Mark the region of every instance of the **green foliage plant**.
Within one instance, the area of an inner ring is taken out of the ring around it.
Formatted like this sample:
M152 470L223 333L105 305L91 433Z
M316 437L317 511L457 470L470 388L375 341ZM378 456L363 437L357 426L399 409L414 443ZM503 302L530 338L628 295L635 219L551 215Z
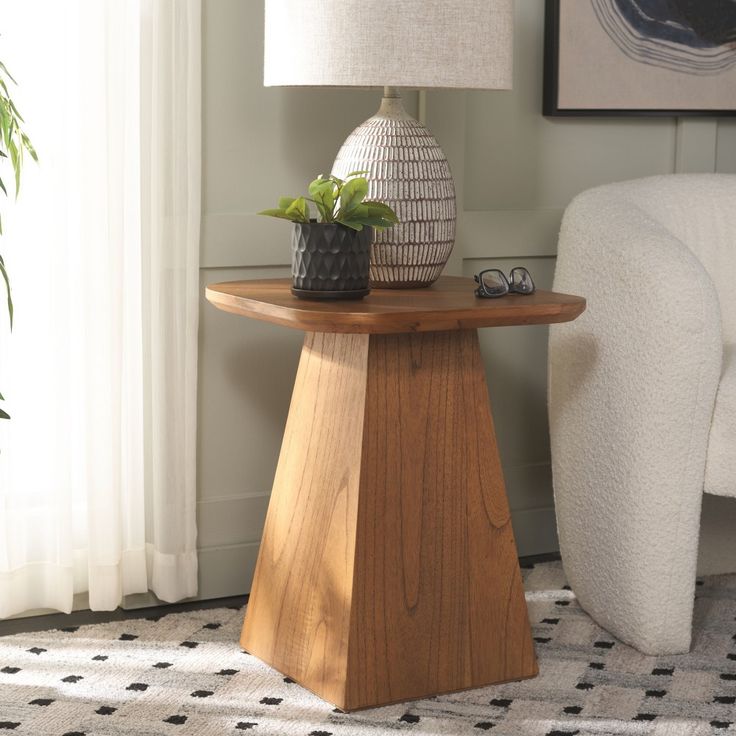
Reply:
M381 202L366 200L368 189L368 182L362 175L368 172L362 171L348 173L345 180L332 175L326 176L320 175L310 183L308 189L309 197L302 196L297 198L287 197L280 197L277 208L264 210L258 214L284 219L298 223L318 222L323 223L337 223L360 232L367 225L381 230L399 223L396 213L387 205ZM314 205L319 215L319 220L311 218L310 203Z
M21 176L24 160L24 153L28 153L34 161L38 160L36 152L29 138L23 130L24 121L10 95L9 86L16 83L4 64L0 61L0 189L5 196L9 197L8 189L2 178L3 165L9 161L13 175L14 192L16 199L20 190ZM13 303L9 277L2 254L0 254L0 275L4 283L8 315L11 329L13 325ZM7 412L0 408L0 419L9 419ZM2 220L0 216L0 235L2 235ZM0 393L0 401L4 400Z

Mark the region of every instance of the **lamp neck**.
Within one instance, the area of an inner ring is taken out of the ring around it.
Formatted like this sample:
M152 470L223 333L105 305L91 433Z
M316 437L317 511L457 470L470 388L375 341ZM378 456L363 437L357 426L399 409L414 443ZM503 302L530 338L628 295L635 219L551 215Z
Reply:
M377 115L383 118L405 119L411 117L405 110L400 92L396 87L387 87L384 87L384 95Z

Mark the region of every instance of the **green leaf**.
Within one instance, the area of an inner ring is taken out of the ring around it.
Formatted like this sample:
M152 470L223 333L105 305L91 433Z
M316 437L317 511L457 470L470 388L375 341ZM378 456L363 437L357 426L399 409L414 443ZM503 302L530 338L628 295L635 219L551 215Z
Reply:
M377 229L382 230L392 226L394 224L389 221L384 219L379 216L367 216L360 219L360 222L367 226L371 226Z
M2 180L2 178L0 178L0 187L7 197L7 190Z
M8 70L6 66L1 61L0 64L0 69L13 83L17 84L17 82L16 81Z
M384 203L375 201L365 201L363 203L370 215L378 215L391 222L396 225L399 221L399 219L393 209Z
M284 219L292 219L286 214L286 210L277 208L263 210L257 213L259 215L274 217Z
M280 197L278 201L278 208L285 210L296 200L292 197Z
M360 232L363 228L363 226L360 222L352 221L348 219L338 219L337 222L349 228Z
M15 175L16 198L18 195L20 187L21 163L21 155L14 141L12 139L8 145L8 150L10 154L11 162Z
M337 186L333 181L318 177L309 184L309 192L320 212L323 222L332 222L336 197Z
M294 200L294 201L286 211L287 216L294 222L309 222L309 207L304 197L300 197Z
M10 419L10 415L5 412L4 410L0 409L0 419Z
M8 103L11 110L18 122L24 122L24 120L18 109L15 105L12 99L8 99Z
M10 129L11 119L9 111L4 103L5 101L0 98L0 134L5 147L6 148L8 147L10 140Z
M368 190L368 184L366 180L362 178L357 178L346 182L341 191L340 196L340 212L342 216L350 215L348 214L361 203L367 194Z
M12 297L9 279L3 258L0 255L0 274L4 279L7 297L7 306L11 331L13 326L13 306Z
M369 210L366 204L362 204L355 208L347 219L352 222L359 222L365 226L371 226L377 229L384 229L395 224L379 214L372 214Z
M309 183L308 190L309 194L313 197L319 193L326 190L333 192L335 188L335 183L330 180L323 178L321 175Z
M362 170L360 171L355 171L351 172L346 175L346 179L349 179L353 177L367 175L365 174L371 173L367 170Z
M317 208L320 218L321 222L332 222L332 212L325 206L321 200L307 199L308 202L312 202Z
M23 145L29 153L34 161L38 162L38 157L37 153L30 140L26 134L22 134L21 138Z

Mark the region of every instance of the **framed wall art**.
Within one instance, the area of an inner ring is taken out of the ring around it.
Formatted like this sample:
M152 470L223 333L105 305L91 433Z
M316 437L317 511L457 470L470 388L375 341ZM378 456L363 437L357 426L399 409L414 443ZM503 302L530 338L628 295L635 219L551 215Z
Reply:
M704 115L717 116L736 115L736 0L546 0L545 37L544 114L554 116L605 115Z

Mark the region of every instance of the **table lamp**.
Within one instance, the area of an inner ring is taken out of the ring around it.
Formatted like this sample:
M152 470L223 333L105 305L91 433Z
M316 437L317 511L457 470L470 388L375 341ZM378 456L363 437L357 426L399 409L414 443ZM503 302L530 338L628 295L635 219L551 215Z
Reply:
M368 198L384 201L394 209L401 223L375 235L371 253L371 283L376 288L406 288L430 286L440 275L454 246L456 223L455 189L447 158L429 130L405 111L399 88L442 88L511 89L512 75L513 0L287 0L265 0L264 86L289 86L384 87L384 96L378 113L356 128L341 146L331 173L341 177L352 171L365 171L369 186Z

